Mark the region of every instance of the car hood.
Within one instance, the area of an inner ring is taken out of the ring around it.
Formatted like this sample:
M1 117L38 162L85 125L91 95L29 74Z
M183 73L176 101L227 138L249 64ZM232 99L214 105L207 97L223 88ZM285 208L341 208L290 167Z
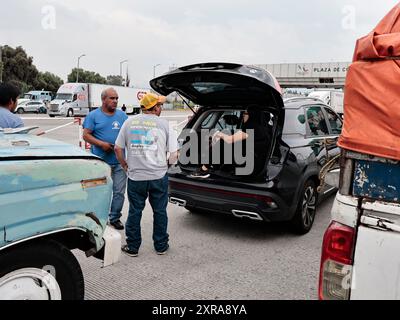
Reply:
M204 63L184 67L177 69L150 81L150 84L153 89L163 95L168 95L175 91L191 101L202 106L223 107L231 106L231 107L255 105L267 109L277 109L282 110L284 106L281 93L281 89L276 79L267 71L256 67L237 64L225 63Z
M33 158L31 159L42 158L98 158L73 145L29 134L5 134L0 132L0 160L16 159Z

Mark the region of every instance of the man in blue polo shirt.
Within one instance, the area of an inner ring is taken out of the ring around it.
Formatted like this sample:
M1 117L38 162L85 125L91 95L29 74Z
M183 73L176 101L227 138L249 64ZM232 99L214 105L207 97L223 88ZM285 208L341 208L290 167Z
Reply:
M13 114L17 106L18 97L20 94L20 90L15 86L11 84L7 83L1 83L0 86L0 128L17 128L24 127L23 121L21 119L18 115Z
M102 106L94 111L90 112L86 118L83 124L84 131L83 135L83 139L92 145L91 149L92 153L100 157L110 165L112 170L113 188L113 196L109 218L109 224L118 230L123 230L124 227L120 220L122 213L121 213L124 203L127 177L125 172L117 160L114 150L114 145L121 128L124 123L128 118L124 112L117 110L118 100L118 94L112 87L103 91L101 96L102 100Z

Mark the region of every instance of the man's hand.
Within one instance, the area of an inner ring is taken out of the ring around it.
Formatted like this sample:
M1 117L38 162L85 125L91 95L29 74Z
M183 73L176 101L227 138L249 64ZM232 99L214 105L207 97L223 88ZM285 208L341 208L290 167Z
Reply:
M219 141L223 138L224 134L222 132L218 131L217 132L213 134L211 141L211 145L213 146Z
M104 151L107 153L112 152L114 148L114 145L100 140L95 138L92 133L92 131L88 129L84 129L83 134L83 138L84 140L92 145L95 145L99 147Z
M105 151L107 153L112 152L114 150L114 146L111 144L106 142L102 142L100 146L104 152Z
M126 173L128 170L128 165L125 159L124 151L125 150L117 146L115 146L115 153L118 160L121 166Z
M121 166L126 173L128 170L128 164L124 161L125 162L121 164Z

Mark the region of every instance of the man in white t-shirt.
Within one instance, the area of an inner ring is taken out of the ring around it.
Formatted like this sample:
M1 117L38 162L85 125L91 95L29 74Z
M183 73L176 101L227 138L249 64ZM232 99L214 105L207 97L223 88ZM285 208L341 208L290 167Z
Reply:
M126 245L122 247L122 251L128 255L134 257L138 256L139 249L142 241L140 224L143 210L148 197L154 213L153 239L156 252L161 255L166 253L169 247L169 236L167 232L168 220L166 208L168 204L168 163L173 164L177 159L177 136L174 130L170 128L168 121L159 117L161 113L163 103L167 101L165 97L149 93L144 96L140 102L143 113L129 118L122 127L115 143L115 151L118 160L128 175L128 186L129 212L126 224ZM168 160L167 153L171 153Z

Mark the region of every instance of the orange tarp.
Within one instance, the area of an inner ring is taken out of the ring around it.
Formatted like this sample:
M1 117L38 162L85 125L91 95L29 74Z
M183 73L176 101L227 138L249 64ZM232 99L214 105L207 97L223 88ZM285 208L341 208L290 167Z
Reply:
M344 105L344 126L339 141L339 146L345 149L396 160L400 160L400 59L400 38L400 2L389 13L370 34L358 40L353 59L346 79Z

